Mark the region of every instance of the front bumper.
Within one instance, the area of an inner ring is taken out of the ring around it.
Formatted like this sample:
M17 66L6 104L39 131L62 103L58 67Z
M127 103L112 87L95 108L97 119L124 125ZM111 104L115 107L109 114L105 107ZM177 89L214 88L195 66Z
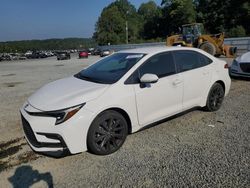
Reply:
M25 132L25 137L32 149L39 152L39 150L34 148L53 148L55 149L50 149L47 151L42 150L44 151L41 153L44 153L48 155L56 157L61 156L63 156L69 153L69 151L65 142L61 136L57 134L45 133L36 133L42 135L43 135L48 138L53 139L59 141L55 143L51 142L40 142L37 140L35 135L27 120L24 118L22 114L21 115L22 123L24 134Z
M237 70L237 71L233 69L230 69L230 76L239 77L245 77L250 78L250 73L247 73L240 71Z
M30 146L34 151L43 153L51 155L54 153L60 153L64 154L65 152L73 154L85 151L87 150L87 142L86 144L87 137L87 133L90 125L92 121L93 113L87 110L82 109L70 119L63 123L59 125L55 125L55 118L49 117L43 117L33 116L29 114L22 107L20 111L21 114L22 124L26 140Z

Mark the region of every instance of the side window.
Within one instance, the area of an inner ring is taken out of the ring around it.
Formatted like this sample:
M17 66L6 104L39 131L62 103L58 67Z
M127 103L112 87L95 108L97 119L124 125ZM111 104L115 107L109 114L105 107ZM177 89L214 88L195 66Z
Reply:
M200 64L201 66L205 66L208 65L213 62L211 59L207 57L202 54L199 54L200 58L199 56Z
M171 75L176 73L175 66L172 55L170 52L165 52L167 53L162 53L154 56L149 59L142 65L138 69L140 77L147 73L155 74L160 78L166 76Z
M177 50L179 51L173 51L175 61L179 72L182 72L194 69L200 67L200 57L198 53L191 51Z

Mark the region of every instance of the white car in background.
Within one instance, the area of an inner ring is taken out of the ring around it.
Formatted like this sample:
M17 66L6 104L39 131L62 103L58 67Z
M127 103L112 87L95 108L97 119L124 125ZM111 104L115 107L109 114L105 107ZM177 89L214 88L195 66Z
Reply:
M154 47L150 48L133 49L115 53L101 60L85 69L73 76L55 81L46 85L30 96L21 109L21 114L23 127L26 138L33 150L49 154L55 154L62 151L68 151L73 154L88 150L94 154L105 155L113 153L122 146L126 138L127 134L135 132L148 125L194 107L203 107L210 111L216 111L221 107L224 96L228 94L231 82L228 71L226 62L218 59L201 50L193 48L177 47Z
M247 52L242 55L236 58L233 62L230 68L230 76L235 77L246 77L250 78L250 52Z
M107 49L103 50L100 52L100 57L104 57L110 55L111 53L111 51Z

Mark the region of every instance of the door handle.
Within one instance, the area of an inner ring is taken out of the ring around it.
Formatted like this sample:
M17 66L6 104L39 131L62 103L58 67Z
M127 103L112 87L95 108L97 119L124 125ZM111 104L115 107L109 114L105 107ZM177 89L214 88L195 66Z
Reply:
M173 81L173 85L177 85L183 82L179 79L177 79Z

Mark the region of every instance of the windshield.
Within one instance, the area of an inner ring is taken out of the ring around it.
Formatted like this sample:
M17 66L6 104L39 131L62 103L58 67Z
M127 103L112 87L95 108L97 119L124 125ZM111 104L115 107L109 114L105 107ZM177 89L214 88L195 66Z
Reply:
M98 83L111 84L116 82L132 67L146 54L138 53L116 53L101 60L86 69L83 70L74 76L80 79L81 79Z

